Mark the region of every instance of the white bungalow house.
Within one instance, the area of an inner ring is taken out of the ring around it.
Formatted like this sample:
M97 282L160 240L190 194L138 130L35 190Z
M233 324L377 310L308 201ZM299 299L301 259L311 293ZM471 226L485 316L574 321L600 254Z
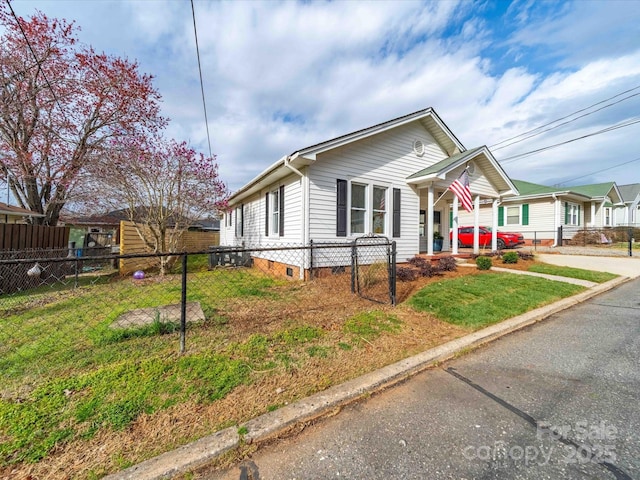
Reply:
M516 179L512 181L519 191L519 195L503 199L498 211L498 227L501 229L522 232L528 244L556 245L558 227L562 226L565 231L563 235L565 239L571 237L577 230L585 228L599 228L615 226L614 207L621 204L621 194L614 182L568 187L550 187ZM487 225L491 218L491 209L480 207L480 225ZM471 217L467 214L462 216L461 222L471 222Z
M615 219L616 225L623 226L629 226L640 227L640 183L624 185L617 186L622 196L622 205L615 209Z
M498 201L518 194L517 189L485 145L468 151L432 109L429 108L304 148L283 157L233 194L229 200L230 211L226 213L221 226L220 245L235 246L243 244L249 247L308 245L310 241L317 242L351 241L367 234L384 235L396 241L399 262L420 252L432 254L434 232L442 232L445 241L444 250L449 249L448 232L451 227L458 224L458 199L447 189L466 167L469 175L471 192L477 207L483 201L492 203L492 225L497 225ZM287 275L303 278L305 269L309 268L308 258L287 266ZM457 252L457 240L453 242L453 252Z

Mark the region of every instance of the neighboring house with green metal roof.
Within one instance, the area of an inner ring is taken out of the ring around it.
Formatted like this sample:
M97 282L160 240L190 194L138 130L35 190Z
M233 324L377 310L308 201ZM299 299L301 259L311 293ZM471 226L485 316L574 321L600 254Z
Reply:
M640 183L635 184L621 185L618 187L622 197L622 201L623 205L619 206L615 209L615 217L616 225L625 226L631 226L640 227Z
M520 195L502 199L498 213L498 225L500 230L511 230L523 233L527 242L548 245L555 245L559 226L563 226L565 239L572 236L577 230L585 228L599 228L615 226L614 206L622 203L620 192L615 183L611 182L598 184L566 187L550 187L520 180L512 180ZM481 207L480 223L484 225L490 209ZM472 215L468 214L462 221L470 219Z

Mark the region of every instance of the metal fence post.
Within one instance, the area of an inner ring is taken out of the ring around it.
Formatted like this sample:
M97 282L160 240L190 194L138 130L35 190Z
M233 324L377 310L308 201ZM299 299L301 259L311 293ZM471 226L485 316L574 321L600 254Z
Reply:
M537 233L538 232L534 231L534 239L533 243L534 247L534 251L537 251Z
M186 329L186 313L187 291L187 259L188 255L184 254L182 257L182 275L181 298L181 307L180 330L180 352L182 355L185 351Z
M352 241L351 254L351 292L356 294L356 287L357 265L357 251L356 240Z
M392 241L390 247L388 262L389 268L389 289L390 299L392 306L396 306L396 241Z
M632 248L633 250L633 228L629 228L628 231L628 253L630 257L633 255Z
M309 258L310 256L309 263L309 278L313 280L313 241L311 238L309 241Z
M563 242L563 227L564 226L560 225L557 230L556 246L562 246Z

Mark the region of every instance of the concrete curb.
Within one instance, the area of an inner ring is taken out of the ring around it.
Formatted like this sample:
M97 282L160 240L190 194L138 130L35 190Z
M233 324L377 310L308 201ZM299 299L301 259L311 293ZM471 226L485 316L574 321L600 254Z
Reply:
M589 289L584 292L504 321L364 375L248 421L241 426L246 432L241 438L236 427L228 428L114 474L106 476L105 480L152 480L169 479L174 476L205 465L224 453L237 447L242 443L262 442L276 436L292 425L309 421L327 414L363 396L394 385L440 362L451 358L463 351L480 346L508 334L538 322L552 315L614 288L630 280L628 277L619 277Z

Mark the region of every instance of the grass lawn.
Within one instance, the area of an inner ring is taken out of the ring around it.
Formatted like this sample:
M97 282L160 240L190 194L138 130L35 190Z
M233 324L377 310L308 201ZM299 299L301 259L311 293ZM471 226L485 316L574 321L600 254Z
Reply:
M534 264L529 267L528 271L545 274L560 276L585 280L597 283L602 283L617 277L617 275L605 272L601 272L569 267L546 264Z
M478 329L501 321L583 291L585 287L530 276L493 272L487 272L483 274L457 278L450 281L433 283L422 289L409 300L409 304L418 311L431 313L441 320L472 329Z
M180 275L150 276L139 282L128 278L107 278L67 291L46 290L0 299L0 478L98 478L223 428L239 423L326 388L450 340L481 327L581 291L582 287L536 278L466 269L439 277L398 284L399 297L409 299L395 308L370 302L349 293L350 275L330 276L307 283L276 280L254 269L222 269L207 272L204 258L194 258L189 264L188 301L201 303L206 321L188 325L186 355L178 354L178 335L173 328L159 328L155 325L116 330L109 326L122 314L135 309L174 304L180 301Z

